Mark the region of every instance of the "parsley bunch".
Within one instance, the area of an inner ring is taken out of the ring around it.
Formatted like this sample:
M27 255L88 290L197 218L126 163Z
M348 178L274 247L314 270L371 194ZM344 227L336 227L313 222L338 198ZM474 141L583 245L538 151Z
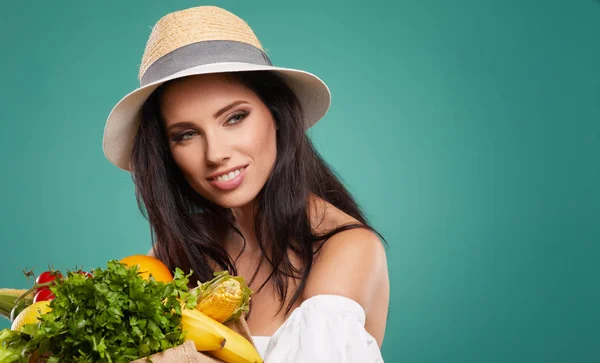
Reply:
M181 315L182 303L187 308L194 308L197 300L196 293L188 291L188 277L180 269L176 269L173 281L168 283L158 282L154 279L146 280L139 275L137 266L128 268L120 262L114 260L108 262L106 269L94 269L92 278L70 271L66 277L50 288L56 297L50 304L52 311L42 316L42 323L25 326L24 332L31 334L31 339L27 344L29 352L36 350L38 354L49 353L48 363L65 362L127 362L153 354L181 344L186 340L181 327Z

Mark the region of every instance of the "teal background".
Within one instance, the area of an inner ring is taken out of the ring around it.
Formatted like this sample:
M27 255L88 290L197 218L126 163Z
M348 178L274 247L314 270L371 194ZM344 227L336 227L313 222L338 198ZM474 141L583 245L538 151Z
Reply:
M354 4L344 1L213 1L58 1L2 2L0 29L0 124L0 227L1 261L0 287L27 287L21 269L34 266L39 273L50 264L60 268L104 266L106 260L149 251L149 227L137 209L131 177L104 159L101 142L105 119L117 100L137 87L137 71L151 26L165 13L202 4L220 5L249 22L275 64L312 71L327 82L332 92L332 109L311 132L314 142L360 202L372 222L387 239L392 292L389 323L383 349L386 362L600 362L600 69L600 1L503 1L392 1ZM0 328L9 327L3 319Z

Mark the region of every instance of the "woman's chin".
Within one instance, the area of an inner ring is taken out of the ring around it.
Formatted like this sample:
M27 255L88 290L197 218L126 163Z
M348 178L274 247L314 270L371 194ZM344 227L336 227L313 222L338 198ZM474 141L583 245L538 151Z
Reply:
M243 207L247 205L254 199L252 196L244 195L234 195L238 193L232 193L231 195L223 196L213 199L213 202L220 206L224 208L230 209L235 208L239 208Z

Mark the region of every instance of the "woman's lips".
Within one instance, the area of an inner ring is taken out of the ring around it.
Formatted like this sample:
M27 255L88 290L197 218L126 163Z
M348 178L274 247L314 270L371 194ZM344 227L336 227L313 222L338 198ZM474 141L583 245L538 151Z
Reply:
M222 190L231 190L239 186L243 182L248 166L246 166L241 168L218 177L218 178L209 179L209 183L215 187Z

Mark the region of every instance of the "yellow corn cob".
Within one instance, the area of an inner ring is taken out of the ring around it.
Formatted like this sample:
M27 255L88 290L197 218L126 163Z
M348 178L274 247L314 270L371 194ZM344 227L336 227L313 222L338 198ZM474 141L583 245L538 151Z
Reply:
M229 319L240 305L243 298L243 293L239 282L235 280L227 280L217 286L211 293L200 299L196 309L221 323Z
M0 288L0 295L10 295L18 297L19 296L25 293L28 290L22 289L4 288ZM31 295L33 298L33 292L32 292L28 295Z
M245 284L243 278L230 276L226 270L222 272L215 273L216 277L212 280L204 284L199 287L201 291L196 309L220 323L224 323L237 318L244 312L248 311L250 296L252 292Z
M13 296L16 298L22 295L28 291L24 289L13 289L1 288L0 291L0 295L3 296ZM33 291L28 294L27 294L26 298L33 299Z

